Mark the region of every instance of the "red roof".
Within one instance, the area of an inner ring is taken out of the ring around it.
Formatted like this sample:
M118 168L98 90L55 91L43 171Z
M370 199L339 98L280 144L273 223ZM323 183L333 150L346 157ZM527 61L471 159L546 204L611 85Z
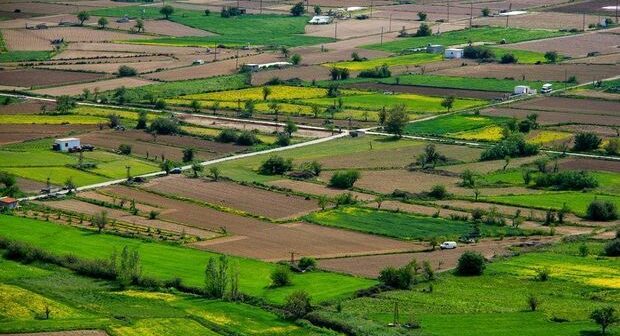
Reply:
M10 204L18 202L18 200L14 198L8 197L0 197L0 203L9 204Z

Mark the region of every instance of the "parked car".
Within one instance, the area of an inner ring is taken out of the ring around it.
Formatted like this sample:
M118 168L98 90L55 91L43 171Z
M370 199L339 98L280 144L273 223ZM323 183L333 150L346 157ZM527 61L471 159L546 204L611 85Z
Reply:
M455 249L457 247L457 243L453 241L447 241L440 244L440 249Z
M96 148L92 145L88 144L85 144L81 145L82 152L83 151L91 151L91 152Z
M170 170L170 174L181 174L182 172L181 168L177 167L174 168Z

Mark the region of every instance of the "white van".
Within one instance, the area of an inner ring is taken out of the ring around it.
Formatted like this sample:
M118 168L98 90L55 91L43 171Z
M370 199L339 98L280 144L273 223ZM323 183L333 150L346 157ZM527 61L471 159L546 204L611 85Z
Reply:
M552 84L548 83L547 83L543 85L540 92L543 94L547 94L552 92Z
M457 247L457 243L453 241L447 241L440 244L440 249L455 249Z

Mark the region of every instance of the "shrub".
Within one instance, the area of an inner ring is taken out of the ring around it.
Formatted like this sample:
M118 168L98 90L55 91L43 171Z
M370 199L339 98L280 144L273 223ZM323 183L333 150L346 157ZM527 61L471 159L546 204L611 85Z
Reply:
M486 211L480 208L474 208L471 213L472 219L474 222L478 222L481 221L481 220L486 213Z
M502 141L487 149L481 153L481 161L494 160L503 159L507 157L522 157L534 155L538 153L538 146L526 142L522 134L512 134Z
M407 265L400 268L395 268L390 266L383 269L380 273L378 280L386 286L397 289L409 289L414 282L414 279L411 266Z
M503 55L502 55L500 59L500 63L503 64L510 64L517 63L518 61L517 57L513 54L511 53L507 53Z
M351 188L354 184L360 177L360 172L356 170L349 170L345 171L338 171L330 178L329 185L331 187L342 189L346 189Z
M246 146L251 146L260 143L260 141L253 132L247 131L242 131L239 135L235 141L237 145Z
M556 63L558 59L559 54L555 51L547 51L544 55L544 57L547 61L549 63Z
M303 257L299 260L298 265L298 267L303 270L307 270L316 267L316 261L314 258L310 257Z
M616 238L606 244L603 251L604 255L611 257L619 257L620 255L620 239Z
M485 267L485 261L483 257L480 253L472 252L466 252L461 255L458 261L456 270L456 274L463 276L471 276L482 275Z
M334 199L336 206L347 205L352 205L357 203L357 199L350 193L348 192L341 194L337 195Z
M119 77L127 77L136 76L138 72L137 71L135 68L130 67L126 65L123 65L119 67L118 72Z
M304 316L310 312L312 308L311 305L311 299L309 295L305 291L301 290L297 290L289 295L285 300L284 309L289 317L295 319L300 318Z
M149 131L157 134L166 135L177 134L180 132L177 121L171 118L156 118L151 124L148 129Z
M275 143L279 146L283 146L281 147L287 146L291 144L291 139L289 135L285 133L278 133L276 138L276 142Z
M237 134L235 130L231 129L224 129L215 137L216 141L224 143L229 143L236 142L237 140Z
M620 138L611 138L613 139L609 139L608 143L605 146L605 150L608 155L616 155L620 154Z
M485 17L488 17L490 14L490 9L487 7L486 7L481 10L481 14Z
M547 173L541 174L536 177L535 184L538 187L551 187L560 190L581 190L591 188L596 188L599 184L595 177L586 171L565 171L557 173Z
M185 163L190 162L194 160L195 153L195 149L191 148L184 148L183 150L183 154L182 161Z
M541 268L539 269L535 270L536 274L534 278L535 280L543 282L548 281L550 276L550 270L547 268Z
M285 159L279 156L272 156L262 163L259 169L259 173L265 175L281 175L286 172L291 170L293 165L291 159Z
M432 34L432 30L428 24L424 23L422 23L418 29L415 34L416 37L429 36L433 35Z
M588 132L579 133L575 136L573 150L578 151L586 151L598 149L602 141L600 137L594 133Z
M463 57L468 59L489 60L494 59L495 55L493 51L489 48L484 46L466 46L463 51Z
M132 146L129 144L120 144L118 148L118 152L123 155L130 155L132 151Z
M531 294L530 294L527 299L527 302L529 307L531 311L536 311L539 305L539 301L537 297L535 295Z
M301 16L304 12L305 11L304 6L302 2L297 2L290 10L291 14L294 16Z
M429 196L439 200L444 199L448 196L448 193L445 186L443 185L434 185L431 190L428 194Z
M603 201L594 199L589 205L586 213L588 218L592 220L599 221L605 221L614 220L618 218L617 211L615 204L610 201Z
M608 306L610 307L605 307L596 309L591 313L590 318L601 327L601 334L604 335L606 334L606 331L609 326L617 322L618 322L618 317L616 311L614 307Z
M290 273L289 269L284 266L280 266L275 268L272 272L270 276L271 280L271 286L274 287L281 287L286 286L291 284Z
M386 64L383 65L379 67L376 67L373 69L364 70L359 73L358 77L365 78L387 78L391 76L391 72Z
M427 17L427 13L423 12L418 12L417 14L419 21L426 21Z

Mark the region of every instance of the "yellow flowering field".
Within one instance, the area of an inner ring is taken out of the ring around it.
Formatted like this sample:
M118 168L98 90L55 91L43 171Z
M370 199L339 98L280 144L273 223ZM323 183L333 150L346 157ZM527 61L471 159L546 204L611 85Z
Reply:
M502 131L502 127L498 126L490 126L484 128L461 132L449 134L447 135L450 137L466 140L491 141L497 141L501 140L503 136Z
M530 143L541 145L548 143L557 141L568 140L572 135L571 133L565 132L546 130L541 130L541 131L534 133L532 137L528 139L529 144Z
M5 284L0 284L0 316L16 320L25 320L34 319L42 316L45 312L45 306L49 307L51 313L54 318L63 318L78 317L79 313L63 304L53 301L33 292L23 289L19 287Z
M248 100L255 100L259 101L263 100L263 87L254 87L238 90L232 90L183 96L178 98L185 100L233 101L237 101L239 99L243 101ZM285 86L270 86L271 92L267 98L269 100L277 100L302 99L324 97L327 93L327 89L307 87Z

